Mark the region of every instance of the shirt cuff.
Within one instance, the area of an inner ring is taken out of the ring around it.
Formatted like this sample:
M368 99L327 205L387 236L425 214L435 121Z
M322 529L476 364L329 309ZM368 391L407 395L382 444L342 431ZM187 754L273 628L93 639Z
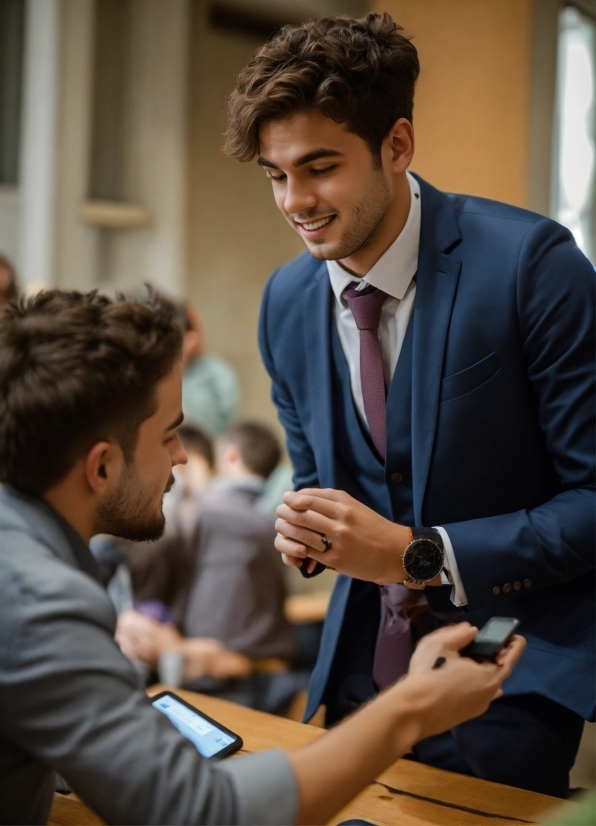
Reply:
M442 527L434 527L440 533L443 543L445 553L444 560L444 568L447 573L441 572L441 580L442 584L452 584L451 601L456 607L464 607L468 602L461 577L459 571L452 544L446 530Z
M295 774L285 753L280 748L223 761L217 765L218 770L227 771L232 777L236 792L238 815L237 823L247 826L284 826L295 823L298 811L298 790Z

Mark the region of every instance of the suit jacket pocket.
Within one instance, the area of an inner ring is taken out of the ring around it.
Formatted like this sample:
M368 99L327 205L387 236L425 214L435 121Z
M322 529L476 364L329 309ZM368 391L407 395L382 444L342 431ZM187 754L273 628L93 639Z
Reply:
M492 352L491 354L469 367L459 372L446 377L442 380L441 395L441 403L454 399L467 394L481 386L494 376L501 368L501 363L496 353Z

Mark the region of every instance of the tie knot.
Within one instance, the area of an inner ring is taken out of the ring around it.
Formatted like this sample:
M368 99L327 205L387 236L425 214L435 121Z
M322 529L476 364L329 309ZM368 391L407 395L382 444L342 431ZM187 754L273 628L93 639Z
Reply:
M351 287L346 288L341 295L347 303L354 317L358 330L377 330L379 326L382 306L387 297L386 293L379 289L369 285L361 290L357 290Z

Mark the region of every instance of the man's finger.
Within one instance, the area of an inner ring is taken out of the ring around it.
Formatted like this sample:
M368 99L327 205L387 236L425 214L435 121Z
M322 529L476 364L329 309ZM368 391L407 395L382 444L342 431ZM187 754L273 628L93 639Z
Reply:
M312 489L306 488L298 491L299 494L310 495L330 501L340 503L344 503L348 497L350 496L343 491L330 488L316 488Z
M316 551L323 552L324 549L320 534L309 530L292 525L282 520L277 519L275 526L279 537L282 537L288 541L293 543L306 549L306 556ZM281 549L276 543L276 547L279 551Z
M526 640L522 637L518 635L515 635L507 647L501 651L497 660L500 666L510 673L522 655L526 647Z
M301 511L313 511L323 515L331 519L336 520L340 518L342 511L342 506L339 502L322 497L318 495L321 491L315 490L309 493L288 491L284 494L283 499L284 503L294 510Z
M276 512L278 517L293 525L299 526L316 532L319 534L329 534L333 531L335 524L333 520L322 514L312 510L303 511L292 508L288 504L283 504L277 507Z
M299 568L303 565L303 560L287 555L282 553L282 560L284 564L288 567L294 567Z
M307 557L309 550L301 543L286 537L279 533L278 533L274 542L275 548L280 552L289 556L301 559Z
M467 622L456 623L456 624L444 627L433 632L422 639L439 643L446 648L451 650L457 652L473 641L478 629Z

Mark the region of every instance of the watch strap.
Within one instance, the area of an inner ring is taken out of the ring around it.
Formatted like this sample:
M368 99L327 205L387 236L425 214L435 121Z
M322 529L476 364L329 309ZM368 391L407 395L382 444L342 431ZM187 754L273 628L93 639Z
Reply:
M412 541L423 538L435 542L444 551L444 544L440 533L436 528L420 527L411 527Z

